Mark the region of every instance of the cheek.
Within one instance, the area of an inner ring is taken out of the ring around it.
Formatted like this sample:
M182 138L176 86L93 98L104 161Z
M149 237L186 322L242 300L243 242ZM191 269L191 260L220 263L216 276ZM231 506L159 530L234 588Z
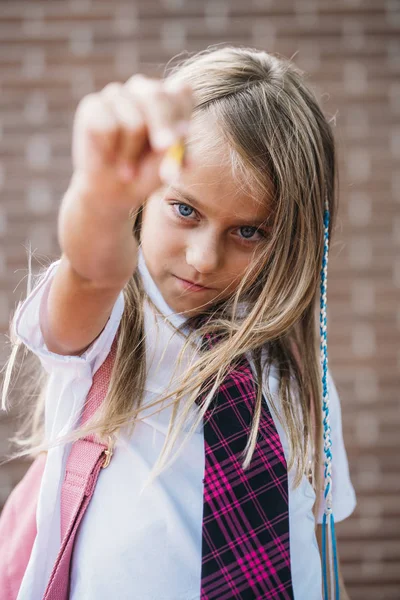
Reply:
M227 265L229 273L230 272L232 279L236 279L241 280L249 266L251 262L251 257L246 253L239 251L232 251Z
M231 293L237 289L242 282L249 267L254 260L252 253L244 253L236 248L231 249L229 260L225 261L224 278L225 282L229 287Z

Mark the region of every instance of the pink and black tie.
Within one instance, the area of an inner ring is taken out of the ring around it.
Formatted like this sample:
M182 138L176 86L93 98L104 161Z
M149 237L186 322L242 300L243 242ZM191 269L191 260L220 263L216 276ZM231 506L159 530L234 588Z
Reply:
M258 439L252 460L246 472L242 467L242 454L250 431L256 396L254 377L248 360L243 358L227 376L218 390L204 416L205 469L204 478L204 500L202 538L201 600L255 600L264 599L289 600L294 598L292 588L289 537L288 492L287 466L281 442L268 406L264 398ZM200 393L197 403L201 403L202 397Z

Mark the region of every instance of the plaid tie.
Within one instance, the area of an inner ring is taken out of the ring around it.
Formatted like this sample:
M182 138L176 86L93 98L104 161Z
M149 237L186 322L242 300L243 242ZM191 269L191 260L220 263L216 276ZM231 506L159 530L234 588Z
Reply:
M271 599L287 600L294 599L291 576L289 534L287 466L279 436L264 398L258 438L251 463L245 472L241 465L242 460L241 454L245 447L250 430L256 395L255 383L249 362L244 356L226 377L213 399L204 416L205 469L204 478L204 500L202 538L201 600L248 600ZM200 404L204 394L200 394L196 403ZM213 344L210 335L206 343Z

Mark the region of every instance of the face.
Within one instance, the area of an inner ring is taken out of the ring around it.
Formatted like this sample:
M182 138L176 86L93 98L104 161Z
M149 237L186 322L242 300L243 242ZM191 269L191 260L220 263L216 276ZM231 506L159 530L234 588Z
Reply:
M149 271L164 299L172 310L190 316L200 313L204 308L233 294L238 287L251 262L256 259L268 233L266 222L270 212L265 205L241 190L227 166L228 149L222 141L219 148L211 153L204 153L204 135L216 136L217 132L208 126L208 133L204 134L204 124L195 121L192 126L187 149L189 166L181 175L178 181L171 186L162 187L148 199L143 211L141 235L141 242L144 258Z

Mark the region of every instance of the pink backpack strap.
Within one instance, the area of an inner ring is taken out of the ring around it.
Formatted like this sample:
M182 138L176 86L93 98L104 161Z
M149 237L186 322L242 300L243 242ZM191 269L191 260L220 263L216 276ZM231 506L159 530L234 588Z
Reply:
M17 598L21 583L30 558L37 531L36 526L36 517L37 501L46 461L46 453L41 453L31 465L25 475L9 496L1 514L0 523L0 595L3 600L13 600Z
M75 538L78 528L92 497L101 469L108 466L112 453L112 446L101 443L94 436L90 435L73 443L67 462L66 471L61 493L61 546L48 583L43 600L67 600L69 596L70 572L70 565ZM88 394L81 420L81 424L85 423L100 406L108 390L111 373L116 353L116 338L112 345L109 355L94 376L92 386Z

